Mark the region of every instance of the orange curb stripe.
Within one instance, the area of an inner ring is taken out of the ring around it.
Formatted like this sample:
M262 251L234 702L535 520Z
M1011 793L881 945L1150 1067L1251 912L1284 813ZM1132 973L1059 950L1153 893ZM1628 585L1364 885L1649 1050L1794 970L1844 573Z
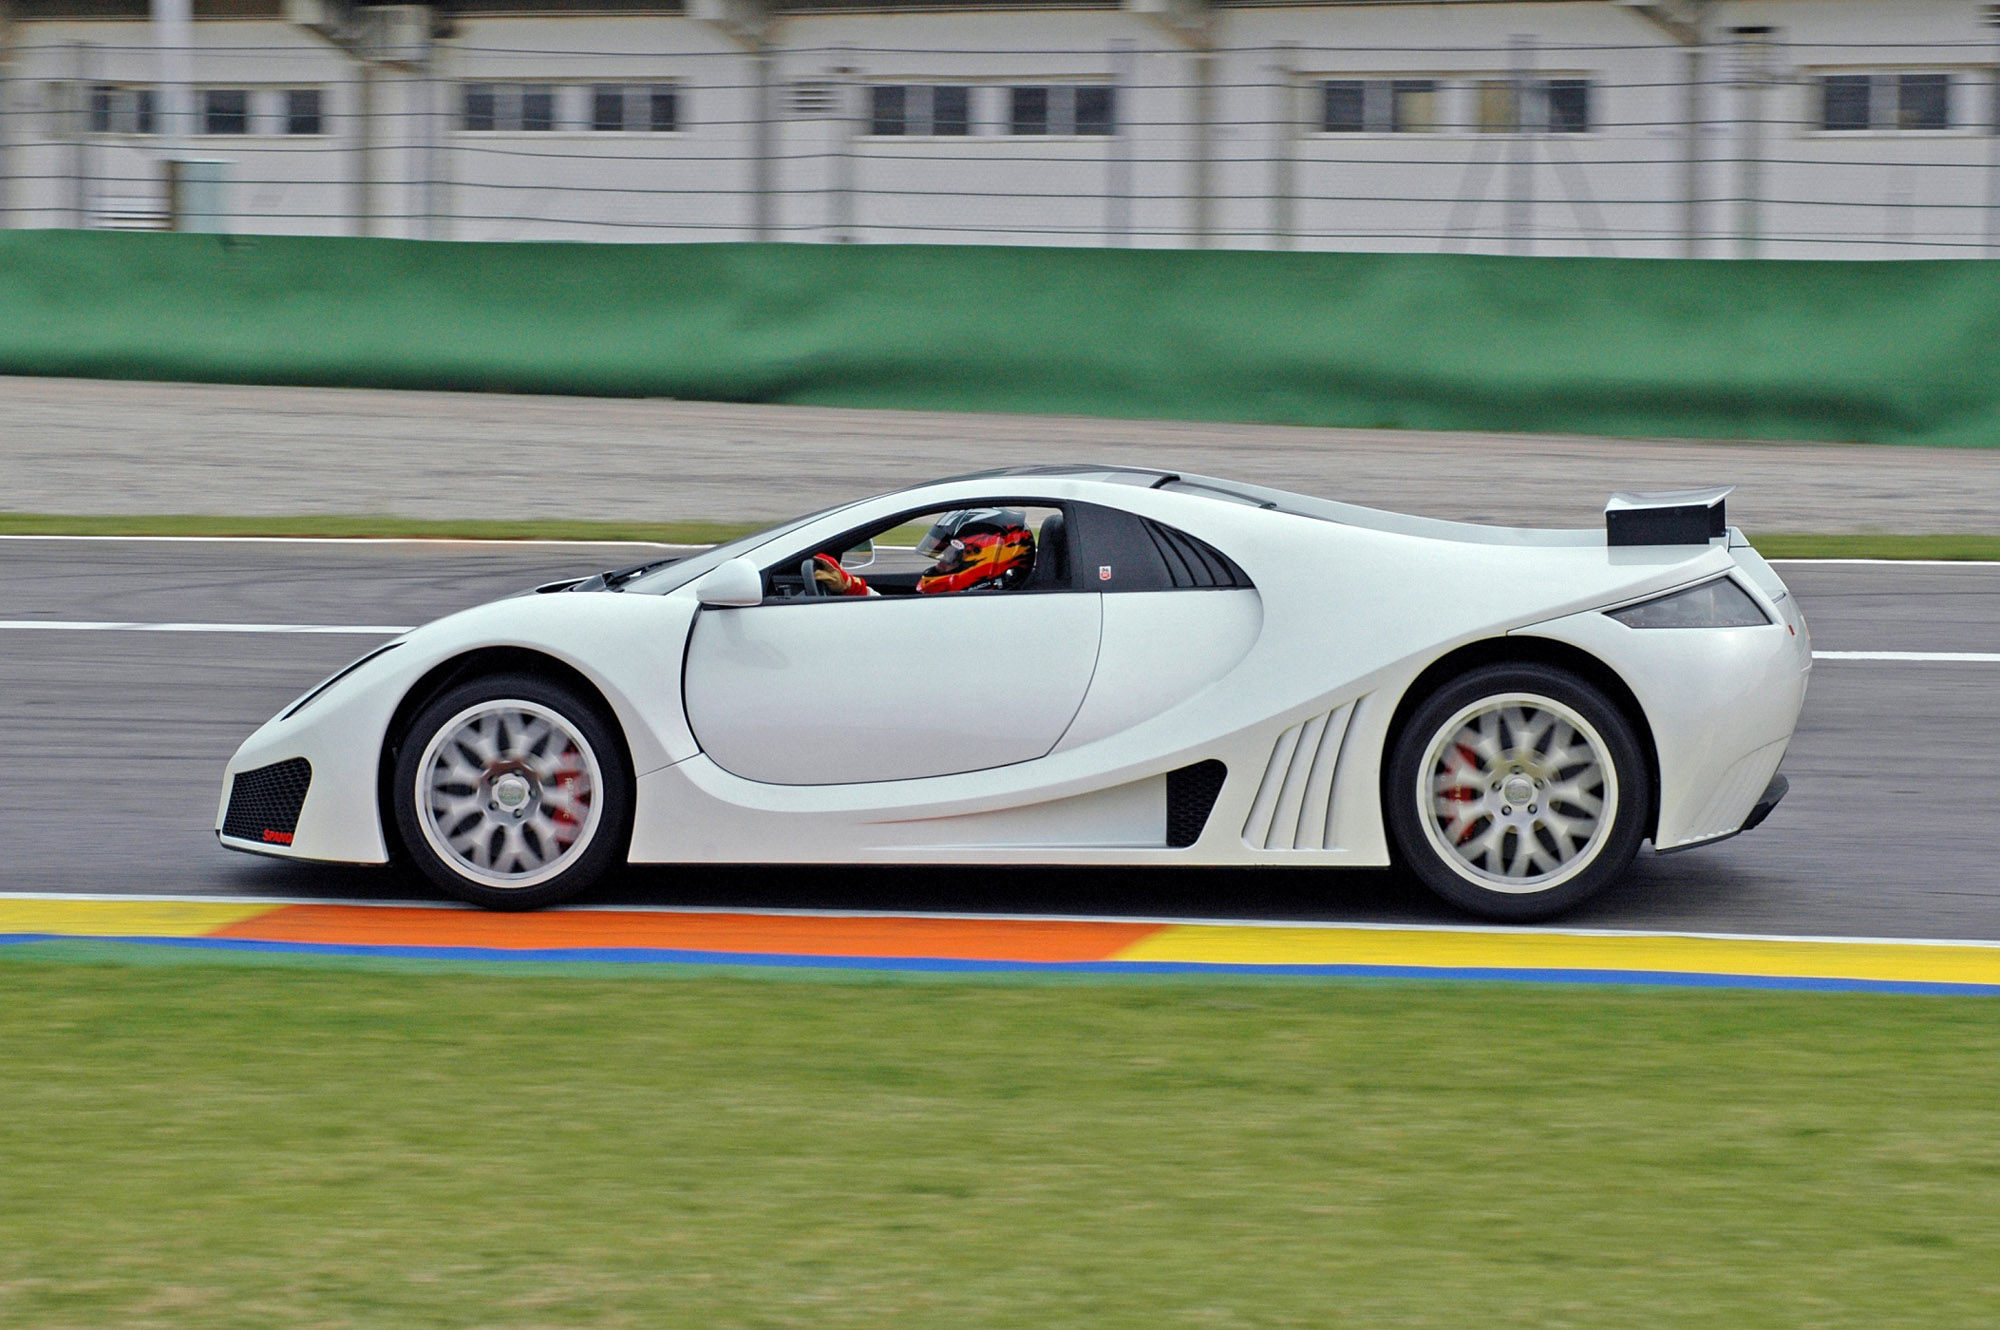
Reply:
M294 905L216 928L209 937L259 941L374 946L462 947L507 950L634 948L733 953L1048 962L1104 961L1161 930L1162 925L1079 921L926 919L895 917L815 917L715 913L689 914L592 910L513 914L437 908L394 908L336 905Z

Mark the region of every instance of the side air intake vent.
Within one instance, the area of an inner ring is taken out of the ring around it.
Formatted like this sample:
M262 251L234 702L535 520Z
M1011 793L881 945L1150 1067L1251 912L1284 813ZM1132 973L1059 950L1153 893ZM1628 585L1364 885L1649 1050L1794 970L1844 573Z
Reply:
M301 757L238 774L232 784L229 802L222 833L230 838L265 844L291 845L311 777L310 763Z
M1196 843L1202 834L1227 774L1226 766L1220 761L1208 760L1169 772L1167 776L1167 847L1186 848Z
M1314 717L1285 731L1276 743L1244 827L1244 840L1250 847L1272 850L1318 850L1338 847L1333 834L1332 792L1344 738L1355 704L1349 703L1326 714Z
M1173 586L1177 589L1213 588L1247 588L1252 585L1247 576L1226 556L1200 540L1155 522L1145 521L1145 528L1164 561Z

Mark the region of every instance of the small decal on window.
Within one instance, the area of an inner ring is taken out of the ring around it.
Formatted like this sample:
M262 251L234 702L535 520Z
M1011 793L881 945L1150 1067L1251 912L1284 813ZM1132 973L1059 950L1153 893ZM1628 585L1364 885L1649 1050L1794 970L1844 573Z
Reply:
M1110 581L1113 575L1113 568L1109 565L1101 565L1098 570L1098 577L1100 581Z

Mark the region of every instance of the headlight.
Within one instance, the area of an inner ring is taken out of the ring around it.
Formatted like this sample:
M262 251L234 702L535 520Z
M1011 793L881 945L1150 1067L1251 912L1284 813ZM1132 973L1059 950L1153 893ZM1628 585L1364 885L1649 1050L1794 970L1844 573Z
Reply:
M401 638L375 648L328 677L304 694L280 715L281 720L291 718L340 680L346 677L364 664L401 645Z
M1729 577L1723 576L1702 584L1605 613L1631 628L1709 628L1765 626L1772 622L1757 603Z

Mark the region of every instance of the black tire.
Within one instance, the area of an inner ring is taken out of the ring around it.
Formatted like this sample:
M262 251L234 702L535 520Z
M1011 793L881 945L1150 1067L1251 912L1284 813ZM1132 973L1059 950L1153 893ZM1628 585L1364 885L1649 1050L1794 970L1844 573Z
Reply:
M563 685L531 675L509 673L476 678L451 688L421 708L402 737L393 768L390 797L407 862L445 893L488 909L527 910L574 898L624 860L630 837L635 784L619 732L600 707ZM446 745L447 730L466 738L465 744ZM494 754L483 759L473 750L491 746Z
M1385 765L1382 797L1397 866L1451 904L1491 920L1523 922L1549 918L1580 903L1623 875L1638 851L1652 803L1652 776L1631 719L1598 688L1561 668L1525 663L1480 667L1436 690L1411 712ZM1592 780L1599 780L1596 814L1590 813ZM1546 717L1550 727L1537 735L1534 725Z

